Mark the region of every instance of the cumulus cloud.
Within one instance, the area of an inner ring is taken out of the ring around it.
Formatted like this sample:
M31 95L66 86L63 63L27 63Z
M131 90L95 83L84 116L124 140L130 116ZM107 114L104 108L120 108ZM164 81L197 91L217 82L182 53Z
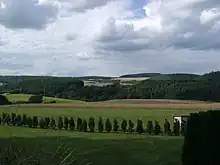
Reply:
M22 0L21 2L17 0L0 0L0 32L2 41L6 41L4 46L0 46L0 73L6 72L10 74L43 74L67 76L86 75L118 75L131 72L184 72L201 73L219 69L219 55L220 41L218 37L220 34L220 3L216 0L148 0L142 7L144 14L140 15L136 15L136 8L132 5L138 1L134 0L98 0L94 1L88 0ZM29 29L39 29L33 31Z
M20 28L20 29L24 28L37 29L41 29L45 28L46 25L54 21L56 18L58 10L57 11L57 6L51 3L47 3L47 1L33 0L24 0L20 1L16 0L0 0L0 5L1 3L0 10L0 24L6 27L7 28L12 28L12 29L16 28Z

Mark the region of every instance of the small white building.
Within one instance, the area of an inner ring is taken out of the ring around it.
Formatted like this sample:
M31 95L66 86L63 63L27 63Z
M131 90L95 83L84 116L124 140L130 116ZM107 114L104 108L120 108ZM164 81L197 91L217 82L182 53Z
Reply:
M180 122L180 128L182 124L182 123L187 122L187 121L189 117L189 115L188 115L174 116L173 114L173 123L176 119L177 120Z

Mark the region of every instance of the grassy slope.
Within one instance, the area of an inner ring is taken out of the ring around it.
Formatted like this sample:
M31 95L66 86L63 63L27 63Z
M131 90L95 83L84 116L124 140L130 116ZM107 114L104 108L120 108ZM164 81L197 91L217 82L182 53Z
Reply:
M77 158L76 164L78 165L82 160L86 159L96 165L132 165L136 164L141 165L180 165L181 147L184 140L180 137L149 137L142 135L132 135L110 134L105 133L101 134L97 133L83 133L75 132L46 130L23 128L10 127L0 126L0 146L3 147L10 144L21 148L25 148L26 153L30 154L35 149L41 153L50 152L54 153L57 147L60 145L64 146L64 145L68 144L68 148L76 149L73 156ZM40 157L46 156L42 154L38 156ZM48 164L52 164L49 161ZM63 152L64 150L59 151ZM59 152L59 156L61 155Z
M28 101L28 100L31 95L23 94L10 94L8 96L7 94L7 98L10 100L8 101ZM51 102L50 101L54 100L58 103L68 103L81 102L79 101L72 100L66 99L57 98L51 97L45 97L45 101L47 102Z

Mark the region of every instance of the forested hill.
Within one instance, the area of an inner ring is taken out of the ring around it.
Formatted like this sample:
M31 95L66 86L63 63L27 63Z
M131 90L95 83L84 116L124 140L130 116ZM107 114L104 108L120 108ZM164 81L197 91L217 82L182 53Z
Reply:
M82 100L91 101L98 101L114 99L177 99L219 101L220 101L220 72L213 72L202 75L182 74L178 74L160 75L154 76L147 80L141 81L133 85L129 85L125 86L120 84L119 82L115 82L113 85L103 86L84 86L84 83L80 79L67 77L66 78L58 77L41 77L19 76L15 77L11 76L6 76L0 77L0 82L4 84L0 86L0 90L3 94L4 92L15 93L40 94L48 96Z
M120 78L134 78L147 77L151 77L161 75L161 73L138 73L136 74L128 74L120 76Z

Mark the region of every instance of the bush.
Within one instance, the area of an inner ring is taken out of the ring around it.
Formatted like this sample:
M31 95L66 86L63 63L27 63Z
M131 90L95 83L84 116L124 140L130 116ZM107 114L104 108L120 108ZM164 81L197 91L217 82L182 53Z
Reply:
M27 116L28 115L24 114L22 116L22 121L21 121L23 126L26 126L27 124Z
M57 102L54 100L51 101L47 103L51 103L52 104Z
M165 135L170 135L171 130L169 121L166 119L165 118L164 127L164 131Z
M79 116L77 119L77 129L78 131L82 131L83 129L82 124L82 120Z
M129 126L128 130L131 134L132 133L134 128L134 124L130 119L129 121Z
M89 118L89 126L90 132L94 132L95 130L95 122L94 118L90 117L92 118Z
M113 126L113 130L114 132L118 132L119 126L117 119L114 119Z
M176 119L175 119L173 127L173 132L175 136L179 136L180 134L180 122Z
M2 124L6 124L6 120L7 114L3 112L2 115Z
M67 117L64 117L64 126L65 130L68 130L69 121Z
M138 118L137 122L137 126L136 131L140 134L144 132L143 125L143 124L142 120L139 120Z
M33 122L31 117L28 117L27 120L27 124L29 128L32 128L33 126Z
M82 127L84 132L87 132L87 121L85 120L83 120Z
M185 131L187 121L183 120L181 124L181 131L180 131L182 136L186 135L185 134L186 129Z
M125 120L123 120L121 124L121 129L124 131L122 132L126 132L127 126L127 121Z
M38 126L38 120L37 116L34 116L33 119L33 128L37 128Z
M106 132L111 132L112 130L112 126L111 121L107 118L105 125L105 128Z
M20 114L16 116L16 124L17 126L21 126L22 124L22 118Z
M0 105L9 105L11 103L9 101L4 95L0 95Z
M75 128L75 123L73 118L71 117L69 121L69 127L72 132Z
M193 114L191 114L187 121L185 133L184 142L182 149L182 165L215 165L220 164L219 156L220 140L219 142L220 136L220 111L210 111L206 112L202 112Z
M7 114L5 120L6 124L9 125L11 124L11 118L9 114Z
M45 128L48 129L50 124L50 118L49 117L45 117L44 120L45 124Z
M62 117L59 116L58 119L58 128L61 130L63 127L63 121Z
M2 124L2 118L0 116L0 124Z
M39 125L41 129L45 129L46 127L45 126L46 124L44 123L46 123L43 117L42 119L41 117L39 124ZM45 118L45 119L46 119L47 118Z
M50 128L55 129L56 129L56 123L55 119L51 117L50 122Z
M99 116L98 127L99 132L103 132L104 128L104 126L103 121L101 117L100 118Z
M43 101L43 96L39 95L33 95L32 97L31 95L28 101L28 103L42 103Z
M153 126L154 128L153 123L152 121L148 121L147 128L147 132L150 136L153 132Z
M11 115L11 123L14 127L16 124L16 120L15 122L16 116L15 112L14 114L13 112Z
M159 121L155 121L155 125L154 130L155 135L159 135L161 132L161 128L158 122Z

